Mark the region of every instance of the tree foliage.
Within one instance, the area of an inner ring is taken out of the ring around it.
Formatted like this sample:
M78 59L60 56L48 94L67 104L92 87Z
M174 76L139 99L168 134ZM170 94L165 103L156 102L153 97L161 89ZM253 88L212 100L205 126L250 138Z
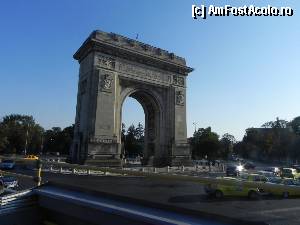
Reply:
M25 150L29 153L36 153L40 150L42 142L43 129L40 125L36 123L32 116L21 115L17 114L13 114L4 117L0 125L1 129L0 136L0 147L4 153L21 153L25 151Z
M290 122L278 118L274 121L267 122L263 124L261 129L257 128L248 128L242 142L235 146L234 151L244 157L248 157L256 159L271 160L288 160L286 159L294 160L299 159L300 153L300 138L299 133L300 129L300 117L297 117Z
M277 117L275 121L270 121L265 123L260 127L265 128L287 128L288 124L289 124L288 121L280 119Z
M300 116L295 118L289 123L293 130L295 134L300 135Z
M68 154L73 135L74 125L61 130L62 129L57 127L46 131L38 124L37 124L32 116L15 114L11 114L4 117L0 123L0 152L10 154L15 153L20 154L25 153L25 149L27 154L38 154L42 152L59 152L63 154Z
M206 127L208 128L199 128L194 134L190 141L192 149L192 152L193 158L205 158L212 159L216 158L220 155L219 148L220 150L219 135L211 131L211 127Z
M43 151L46 152L58 152L61 154L68 154L72 142L74 130L74 125L67 127L62 130L60 127L54 127L51 129L45 131L44 136L44 147Z
M121 134L122 132L123 153L127 157L134 157L138 155L142 155L143 154L144 142L144 129L142 124L140 123L139 122L136 128L133 124L128 127L127 131L126 132L126 127L124 123L122 125L122 129Z

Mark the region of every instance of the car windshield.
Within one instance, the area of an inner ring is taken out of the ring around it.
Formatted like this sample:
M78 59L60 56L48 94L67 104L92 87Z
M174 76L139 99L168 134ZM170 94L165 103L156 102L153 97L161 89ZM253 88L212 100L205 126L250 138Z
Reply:
M4 182L11 182L16 180L16 178L11 176L5 176L1 178Z
M292 173L292 170L290 169L283 169L283 173Z

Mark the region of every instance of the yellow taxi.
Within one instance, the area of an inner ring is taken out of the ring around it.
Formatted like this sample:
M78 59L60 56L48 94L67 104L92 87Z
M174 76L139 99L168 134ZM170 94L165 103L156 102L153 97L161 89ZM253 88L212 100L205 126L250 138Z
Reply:
M269 179L265 176L260 174L244 174L240 176L241 179L245 181L256 182L267 182L268 180Z
M280 172L280 176L284 178L288 178L299 179L300 177L300 173L298 173L296 169L292 168L282 168Z
M236 178L228 177L223 177L221 178L216 178L216 182L206 184L204 187L205 192L209 195L213 196L217 198L221 198L225 196L244 197L248 197L252 199L256 199L257 198L264 193L263 192L263 191L259 189L259 188L246 186L242 180Z
M271 194L276 196L280 196L284 198L288 198L290 196L300 196L300 182L292 178L284 178L286 179L282 179L280 183L273 183L273 184L268 182L264 187L265 191Z
M38 160L39 159L38 156L32 155L27 155L23 158L29 160Z

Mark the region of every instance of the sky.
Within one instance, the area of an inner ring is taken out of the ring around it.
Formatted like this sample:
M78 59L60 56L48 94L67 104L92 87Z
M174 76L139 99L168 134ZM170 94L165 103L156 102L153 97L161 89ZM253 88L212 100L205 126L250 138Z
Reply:
M265 122L278 118L288 120L300 115L300 35L300 0L230 0L224 1L208 0L204 1L176 0L76 0L26 1L6 0L0 1L0 117L13 113L32 115L38 123L47 129L56 126L65 127L74 123L75 117L79 63L71 57L94 29L117 33L134 39L138 33L140 41L165 49L185 58L188 66L196 69L187 77L187 123L188 137L193 134L195 121L197 129L210 126L221 136L225 133L233 134L237 140L241 140L247 127L259 127ZM223 6L227 4L234 6L254 5L261 6L291 6L294 10L294 17L209 17L205 20L201 19L194 20L191 15L192 4L201 5L201 4ZM126 124L137 123L144 120L143 110L135 100L127 98L123 108L123 120Z

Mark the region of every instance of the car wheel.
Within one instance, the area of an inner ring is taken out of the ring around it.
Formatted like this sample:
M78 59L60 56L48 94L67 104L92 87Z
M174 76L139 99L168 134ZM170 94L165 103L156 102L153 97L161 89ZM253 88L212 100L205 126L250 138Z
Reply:
M288 198L289 196L289 192L283 192L283 196L282 194L283 198Z
M218 200L219 199L223 198L223 192L219 190L216 190L215 192L215 196Z
M248 197L251 199L258 199L259 196L257 192L252 190L250 192L249 190Z

